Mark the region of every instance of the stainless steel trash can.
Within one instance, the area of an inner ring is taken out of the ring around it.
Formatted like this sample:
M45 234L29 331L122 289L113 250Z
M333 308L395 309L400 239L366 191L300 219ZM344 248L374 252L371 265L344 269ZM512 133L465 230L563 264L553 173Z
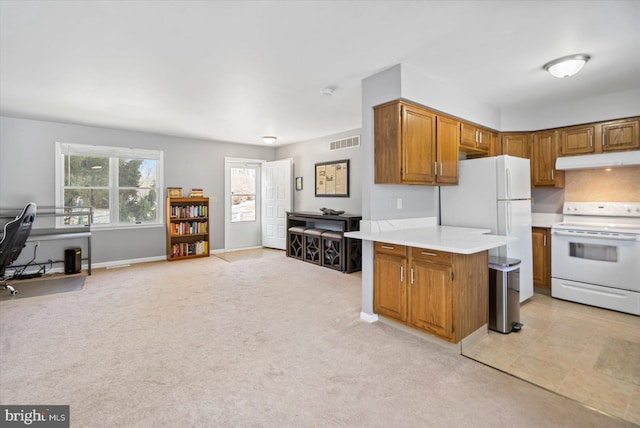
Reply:
M520 322L520 299L519 295L520 275L520 260L493 256L489 258L489 329L507 334L513 331L519 331L523 325Z

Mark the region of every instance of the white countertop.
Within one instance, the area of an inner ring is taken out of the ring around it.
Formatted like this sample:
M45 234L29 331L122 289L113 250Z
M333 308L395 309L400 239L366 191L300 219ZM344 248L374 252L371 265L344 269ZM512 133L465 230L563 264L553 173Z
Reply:
M488 234L489 230L483 229L443 226L433 226L401 228L389 230L380 230L376 228L364 228L373 230L363 230L356 232L345 232L344 237L355 238L370 241L383 242L392 244L444 251L462 254L471 254L502 246L515 239L510 237Z

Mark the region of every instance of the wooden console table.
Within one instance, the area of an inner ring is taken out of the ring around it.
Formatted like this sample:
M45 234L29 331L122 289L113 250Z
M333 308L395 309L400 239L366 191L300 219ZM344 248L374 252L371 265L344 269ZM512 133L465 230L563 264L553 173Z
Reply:
M343 232L359 231L360 221L363 216L350 214L328 215L312 212L287 212L287 256L310 262L348 273L360 271L362 267L361 239L347 238L343 236Z

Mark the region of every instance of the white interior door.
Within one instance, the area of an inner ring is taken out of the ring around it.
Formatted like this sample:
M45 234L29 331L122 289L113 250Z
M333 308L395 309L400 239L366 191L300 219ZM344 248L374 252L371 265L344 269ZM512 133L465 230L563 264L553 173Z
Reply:
M262 172L263 177L262 226L262 246L286 250L286 211L291 211L293 207L292 189L293 173L293 159L285 159L271 162L264 162Z
M261 216L262 211L261 206L262 193L261 188L261 166L264 161L260 160L231 158L225 158L225 249L230 250L259 247L261 243L261 227L262 223Z

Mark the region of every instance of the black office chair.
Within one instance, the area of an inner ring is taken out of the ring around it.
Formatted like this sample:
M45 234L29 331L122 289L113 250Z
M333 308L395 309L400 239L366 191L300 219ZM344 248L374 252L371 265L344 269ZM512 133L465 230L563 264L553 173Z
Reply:
M12 294L17 294L17 291L10 285L5 277L5 269L13 263L18 257L25 246L35 220L37 207L35 203L31 202L26 205L21 214L4 226L4 233L0 242L0 285Z

